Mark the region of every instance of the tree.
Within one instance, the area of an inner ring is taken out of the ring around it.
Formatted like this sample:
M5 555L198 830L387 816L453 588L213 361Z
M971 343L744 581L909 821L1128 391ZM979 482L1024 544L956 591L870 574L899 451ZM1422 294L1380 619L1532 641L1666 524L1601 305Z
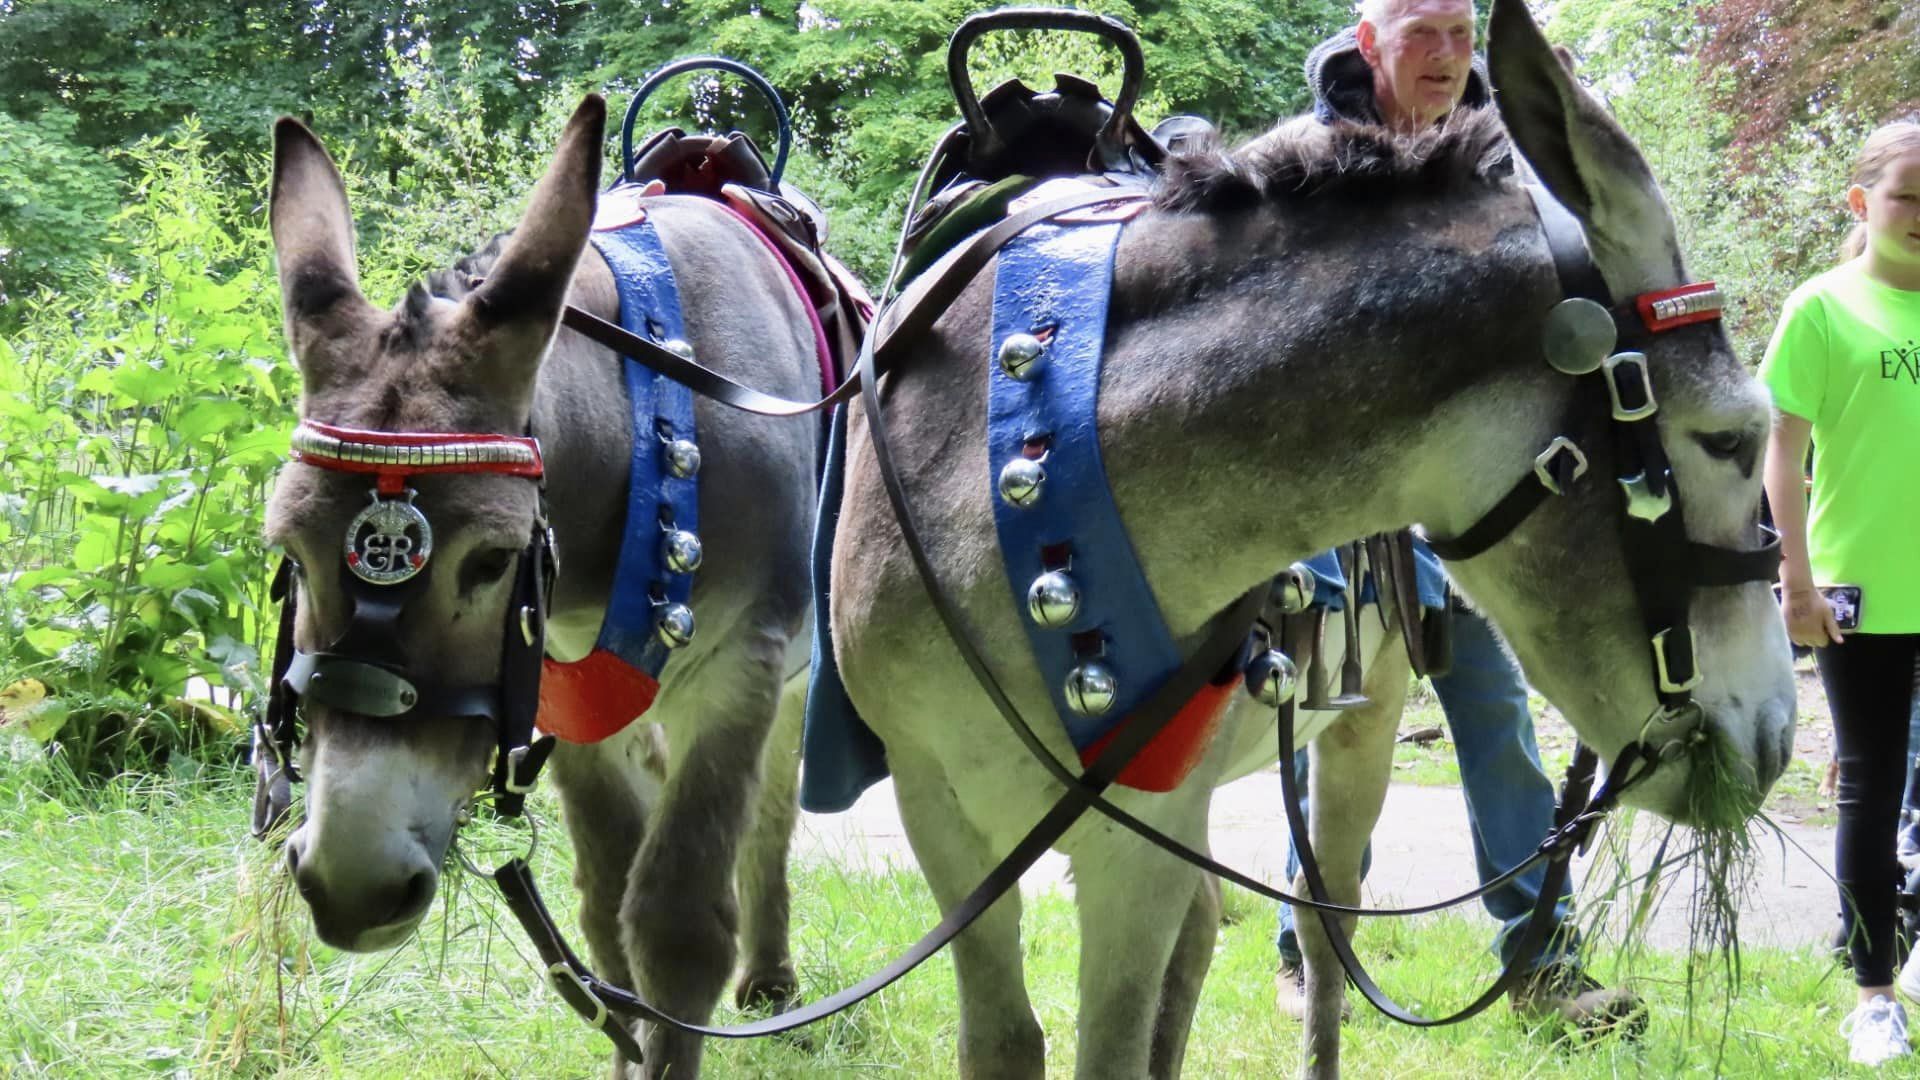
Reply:
M1920 107L1920 6L1904 0L1713 0L1700 6L1705 36L1699 56L1709 70L1728 76L1718 84L1717 102L1742 117L1734 132L1734 144L1748 152L1749 158L1789 135L1792 129L1836 108L1857 112L1874 121Z

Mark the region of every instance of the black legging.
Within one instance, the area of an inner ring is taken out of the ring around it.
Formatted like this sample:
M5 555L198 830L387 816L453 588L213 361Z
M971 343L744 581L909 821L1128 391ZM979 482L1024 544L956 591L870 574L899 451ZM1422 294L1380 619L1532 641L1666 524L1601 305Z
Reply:
M1895 905L1901 875L1895 858L1897 826L1903 791L1920 634L1853 634L1842 643L1813 650L1833 716L1839 774L1837 796L1836 874L1841 890L1842 916L1858 986L1884 986L1893 982Z

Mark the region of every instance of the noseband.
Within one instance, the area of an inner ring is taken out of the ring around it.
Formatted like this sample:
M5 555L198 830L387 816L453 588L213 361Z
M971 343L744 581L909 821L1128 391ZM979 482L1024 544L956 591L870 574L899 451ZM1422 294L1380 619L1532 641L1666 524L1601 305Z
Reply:
M261 836L279 822L290 804L291 784L300 780L294 761L299 741L298 713L307 701L359 716L394 721L448 716L482 718L494 724L499 738L491 786L504 809L517 810L552 746L551 739L533 740L547 601L557 566L545 505L543 461L537 439L496 434L390 433L346 428L303 420L292 436L291 460L318 468L370 477L370 504L351 520L343 540L341 585L351 611L346 628L323 650L307 653L293 644L300 569L291 559L282 562L270 595L283 604L267 713L254 727L257 787L252 831ZM518 562L514 590L503 625L500 672L494 681L480 684L451 684L429 679L415 669L399 628L408 606L425 592L434 570L432 527L406 482L412 476L452 473L524 477L539 486L539 511Z

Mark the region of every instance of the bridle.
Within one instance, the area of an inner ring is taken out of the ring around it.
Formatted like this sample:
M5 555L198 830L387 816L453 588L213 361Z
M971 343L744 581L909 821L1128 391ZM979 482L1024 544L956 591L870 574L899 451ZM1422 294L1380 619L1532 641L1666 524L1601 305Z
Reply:
M1529 185L1528 190L1549 244L1564 297L1547 316L1543 341L1551 366L1577 380L1556 434L1504 497L1456 538L1427 537L1430 547L1443 561L1458 562L1474 558L1498 544L1550 497L1567 494L1589 469L1580 440L1608 439L1623 505L1618 525L1631 585L1650 648L1650 672L1660 706L1656 719L1664 724L1698 716L1691 692L1702 682L1689 615L1694 589L1772 580L1780 558L1778 536L1762 527L1762 543L1749 549L1699 543L1687 537L1682 498L1654 418L1659 410L1645 349L1658 335L1720 319L1722 296L1712 281L1642 294L1617 306L1588 252L1580 224L1542 188ZM1657 749L1656 757L1672 752L1670 742Z
M298 774L299 708L309 702L367 717L398 722L425 717L472 717L492 722L498 735L491 790L503 812L517 812L553 745L551 738L533 738L548 598L557 569L553 535L546 519L543 460L538 441L530 436L460 433L401 433L368 431L303 420L292 435L291 460L317 468L369 477L370 504L349 523L341 553L341 585L351 612L345 629L321 651L307 652L293 646L300 569L290 558L281 562L270 596L282 603L273 676L265 716L254 724L256 788L253 833L263 836L284 818ZM538 510L516 568L515 581L503 625L499 675L487 684L448 684L429 679L415 669L399 630L408 606L422 595L433 575L431 522L415 504L409 477L437 474L493 474L527 479L538 487Z

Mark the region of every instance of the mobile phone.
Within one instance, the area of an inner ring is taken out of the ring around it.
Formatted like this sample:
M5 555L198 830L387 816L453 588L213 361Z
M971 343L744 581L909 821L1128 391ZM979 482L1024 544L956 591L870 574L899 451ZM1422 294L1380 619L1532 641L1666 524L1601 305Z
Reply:
M1862 601L1862 588L1856 585L1833 585L1829 586L1818 586L1817 590L1827 602L1833 613L1837 628L1844 631L1856 630L1859 625ZM1775 583L1772 587L1776 600L1781 599L1782 592L1780 584Z
M1818 590L1826 600L1834 614L1836 626L1842 630L1855 630L1859 625L1861 611L1862 589L1856 585L1819 586Z

